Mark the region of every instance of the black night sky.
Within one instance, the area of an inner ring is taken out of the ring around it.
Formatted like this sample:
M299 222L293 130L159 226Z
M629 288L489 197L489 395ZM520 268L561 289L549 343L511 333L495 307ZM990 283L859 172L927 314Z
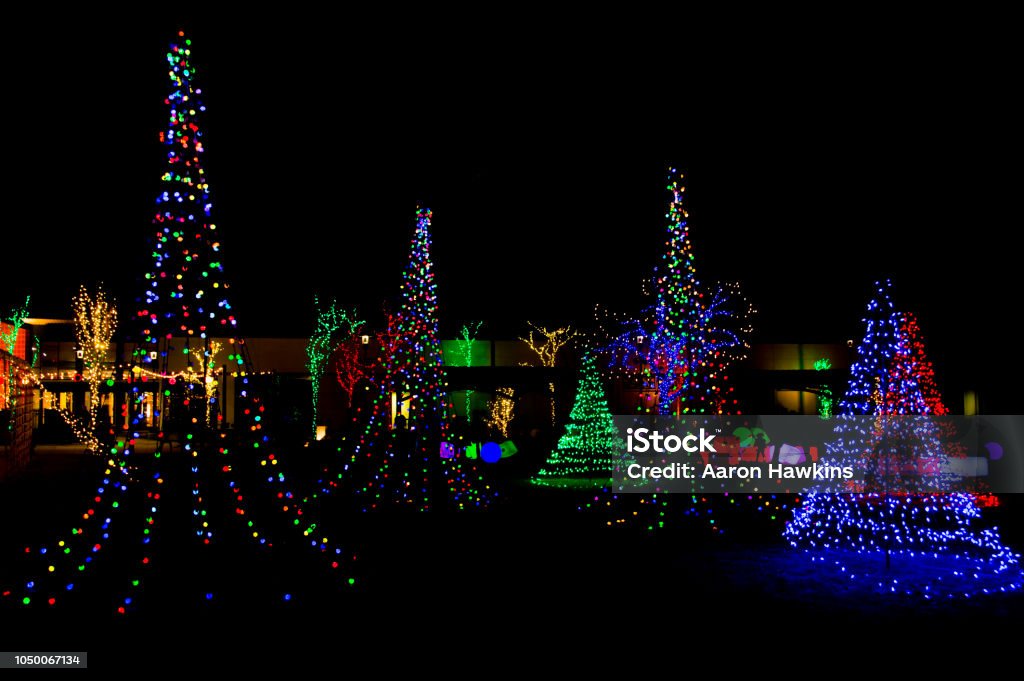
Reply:
M4 184L4 203L24 207L5 221L7 275L0 302L4 309L31 291L35 316L64 316L77 284L103 280L129 311L148 252L149 219L163 164L157 133L164 126L165 49L180 24L190 33L205 104L205 163L242 327L251 335L306 335L315 291L375 315L383 299L396 295L417 199L434 209L434 255L446 333L468 319L484 319L486 335L515 336L529 320L588 324L597 301L626 310L638 299L640 282L659 258L665 220L664 167L671 161L685 170L698 270L704 281L739 279L759 310L756 341L843 341L860 333L860 314L876 276L893 276L898 306L918 314L939 375L950 386L993 386L1020 342L1008 340L1002 325L1020 294L1013 272L1020 256L1008 246L1011 177L992 162L1006 145L1009 110L994 83L998 72L869 67L854 60L812 65L813 59L750 64L705 91L708 75L688 74L688 63L575 49L551 37L526 44L507 37L456 41L314 21L314 17L248 16L230 22L110 24L95 16L24 26L14 38L17 67L7 72L6 162L19 181Z

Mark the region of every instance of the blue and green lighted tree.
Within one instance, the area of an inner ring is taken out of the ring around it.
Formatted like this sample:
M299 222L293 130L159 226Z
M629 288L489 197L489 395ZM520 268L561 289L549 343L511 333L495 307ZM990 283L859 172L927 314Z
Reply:
M654 303L635 317L611 321L612 330L605 333L612 339L607 346L612 373L628 377L639 377L645 387L657 396L652 404L646 405L646 410L660 414L713 414L735 412L738 404L729 381L728 370L733 363L745 357L749 346L747 339L752 329L748 321L755 309L740 295L738 284L719 284L707 289L698 279L686 212L683 206L682 175L670 168L667 189L671 195L669 203L666 248L653 279Z

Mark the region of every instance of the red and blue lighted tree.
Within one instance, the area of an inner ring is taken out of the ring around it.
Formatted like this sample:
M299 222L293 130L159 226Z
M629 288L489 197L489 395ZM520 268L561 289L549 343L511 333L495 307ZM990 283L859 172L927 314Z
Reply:
M438 303L430 250L431 210L419 207L408 262L404 271L400 293L401 303L398 312L389 318L388 332L381 339L379 392L372 409L369 424L356 446L353 461L359 469L365 467L365 483L355 482L366 509L373 509L389 503L425 510L437 507L437 496L443 495L454 509L485 505L491 494L475 464L463 458L447 441L453 413L449 402L438 333Z
M942 443L942 421L912 417L946 415L914 316L896 312L890 296L890 281L877 284L877 296L868 304L865 335L859 345L844 398L838 402L834 441L827 446L829 456L852 457L865 473L864 480L841 487L809 492L783 533L792 546L810 551L814 559L840 566L850 577L871 575L883 591L917 593L929 597L1020 589L1023 584L1018 556L1002 543L997 529L975 529L971 524L982 515L972 494L954 490L948 469L949 445ZM884 557L885 570L890 570L894 559L899 561L900 573L879 575L870 566L871 556ZM937 565L950 566L949 574L934 580ZM956 579L970 573L971 580Z
M599 312L597 321L604 339L610 377L638 383L642 389L642 403L637 406L637 411L666 415L739 413L739 401L734 397L729 374L730 367L746 356L754 308L741 294L738 284L730 283L707 286L699 281L688 219L683 200L682 175L670 167L666 189L669 193L665 248L651 281L645 283L644 293L655 300L637 315L616 315ZM640 522L651 531L664 526L674 515L699 515L714 531L720 531L706 497L689 496L682 500L682 511L671 511L668 494L622 495L611 493L605 498L596 495L584 508L597 507L614 514L608 525L626 525ZM757 510L782 506L773 495L767 500L756 494Z

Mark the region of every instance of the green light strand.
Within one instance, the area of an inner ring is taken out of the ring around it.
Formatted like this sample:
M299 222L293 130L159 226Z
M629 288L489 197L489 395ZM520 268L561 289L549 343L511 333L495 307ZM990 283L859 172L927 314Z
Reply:
M460 358L463 363L461 366L472 367L473 346L476 341L476 337L482 324L482 321L475 321L462 326L461 335L457 342ZM472 422L471 401L471 396L475 391L468 388L465 392L465 399L466 421L468 425Z
M8 429L13 430L15 419L16 402L15 398L16 370L13 359L18 335L28 314L30 300L30 296L26 296L24 304L19 308L12 310L7 320L10 327L9 333L0 333L0 337L3 341L7 353L11 355L12 359L8 364L7 389L7 405L10 410L10 418L8 424Z
M337 307L336 301L332 299L328 308L321 310L319 298L314 295L314 308L317 319L314 331L306 345L307 364L312 384L312 433L315 438L318 421L319 395L321 383L329 359L339 341L340 332L354 334L359 327L366 322L357 319L358 313L356 309L348 311Z
M819 407L818 409L820 417L824 420L830 419L833 414L834 397L832 391L828 386L823 384L819 390ZM820 358L814 362L814 369L817 371L824 371L832 368L831 361L827 358Z

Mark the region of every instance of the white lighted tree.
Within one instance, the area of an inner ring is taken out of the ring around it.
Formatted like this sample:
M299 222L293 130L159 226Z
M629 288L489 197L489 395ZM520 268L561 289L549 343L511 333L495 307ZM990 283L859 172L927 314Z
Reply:
M78 438L92 453L100 453L101 444L97 432L97 425L100 402L100 388L104 375L104 367L116 327L118 315L114 301L108 299L100 285L93 294L83 285L73 300L76 338L83 362L83 377L89 385L90 398L88 411L85 417L73 413L69 410L62 410L62 414Z
M531 328L528 336L519 338L538 356L541 366L551 368L555 366L557 355L559 351L579 334L570 327L566 327L550 330L544 327L528 322ZM548 383L552 426L555 422L555 386L553 382Z

